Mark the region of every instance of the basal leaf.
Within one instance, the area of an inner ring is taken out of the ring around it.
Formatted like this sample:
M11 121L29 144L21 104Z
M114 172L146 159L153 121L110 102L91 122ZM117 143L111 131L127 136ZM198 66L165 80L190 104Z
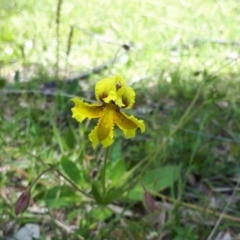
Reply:
M46 190L45 190L36 196L37 199L41 199L44 200L48 208L56 208L65 207L80 201L80 197L76 194L72 188L66 185L62 185L64 186L56 186L50 189Z
M102 203L103 201L102 197L100 193L100 184L96 181L95 180L92 184L92 187L91 192L93 196L94 196L97 203Z
M63 169L64 169L64 171L71 180L76 183L80 183L81 179L82 181L81 171L76 164L76 163L70 160L65 156L63 156L61 160L61 164Z
M147 171L141 180L145 187L148 191L155 191L157 192L169 187L171 187L174 183L176 181L179 179L181 170L181 166L177 166L170 165L158 168ZM133 200L141 200L143 199L144 191L141 185L139 184L138 184L124 196Z

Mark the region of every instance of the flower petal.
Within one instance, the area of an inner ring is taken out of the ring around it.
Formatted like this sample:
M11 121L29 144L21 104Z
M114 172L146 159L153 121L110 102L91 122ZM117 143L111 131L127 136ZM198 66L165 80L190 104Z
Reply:
M114 141L113 139L114 135L113 129L112 128L109 134L105 139L101 141L99 141L97 131L98 133L98 126L96 126L91 132L89 135L89 138L92 143L94 150L97 147L98 143L101 142L104 148L105 148L111 145Z
M115 113L114 120L114 121L117 125L124 133L124 135L128 138L130 138L135 137L135 133L137 128L140 128L142 134L145 130L145 124L143 120L139 120L133 116L134 115L129 116L126 114L119 111Z
M122 96L124 93L124 89L126 88L125 83L121 76L117 75L117 76L110 78L106 78L101 80L96 83L95 91L96 99L105 103L109 103L112 101L116 103L119 107L124 107L124 104L122 100Z
M76 119L77 121L81 122L86 118L92 119L93 118L99 118L103 114L104 106L97 104L90 104L83 102L83 100L77 97L70 99L75 103L75 107L72 108L72 117Z
M113 121L116 110L116 105L112 104L106 104L102 117L100 118L97 126L93 129L89 135L89 137L93 145L94 149L100 141L104 147L107 147L112 144L114 140L113 139L114 135L113 130L114 123Z
M122 101L124 105L124 108L128 109L132 107L135 101L135 91L130 87L125 87L124 90L124 92L122 96Z

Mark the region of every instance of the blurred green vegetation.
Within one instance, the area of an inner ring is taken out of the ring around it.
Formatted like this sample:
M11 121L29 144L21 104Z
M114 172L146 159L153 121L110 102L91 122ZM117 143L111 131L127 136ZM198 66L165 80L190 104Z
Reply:
M239 174L240 115L239 104L239 48L240 44L239 15L240 8L237 1L196 0L192 1L171 0L167 1L94 1L0 0L0 102L1 106L0 119L0 183L1 187L0 204L0 238L5 239L25 223L39 223L42 239L88 239L148 239L164 239L184 240L206 239L213 234L230 231L233 236L239 231L240 212L237 189ZM88 136L96 121L86 121L80 124L71 118L72 96L79 96L89 101L94 101L94 85L97 80L120 73L136 92L136 102L133 109L128 111L146 122L146 133L137 135L135 139L125 139L117 129L115 141L110 150L106 173L108 190L104 199L99 179L104 152L100 147L94 152ZM17 198L37 176L51 165L55 170L44 174L34 186L30 206L26 212L19 217L14 216L14 204ZM157 209L154 213L148 213L142 204L144 192L142 185L150 192L156 201ZM232 201L228 207L219 226L213 228L230 199ZM95 74L91 71L97 66L107 63L107 67ZM75 188L73 184L92 196L87 198ZM77 80L83 73L87 73L88 77Z

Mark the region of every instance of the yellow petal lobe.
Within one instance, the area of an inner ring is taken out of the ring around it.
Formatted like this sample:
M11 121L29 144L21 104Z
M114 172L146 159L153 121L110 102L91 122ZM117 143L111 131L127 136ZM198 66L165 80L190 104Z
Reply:
M110 104L106 104L102 117L99 120L98 124L94 129L89 135L89 137L93 145L94 149L100 141L105 148L113 143L113 135L114 137L113 131L113 127L114 123L113 121L116 110L116 106L114 104L108 103Z
M124 92L122 96L122 101L124 105L124 108L128 109L132 107L135 101L135 91L130 87L125 87Z
M115 102L119 107L124 107L124 104L122 100L122 96L124 93L124 89L126 88L125 83L121 76L119 75L116 76L111 78L106 78L101 80L96 83L95 90L96 99L105 103Z
M125 137L130 138L135 137L135 133L137 128L140 128L142 134L145 130L145 124L143 120L139 120L133 116L129 116L126 114L119 111L115 113L114 120L114 121L117 125L124 133Z
M77 97L76 97L72 99L71 99L75 104L75 106L71 109L72 113L72 117L76 119L77 121L81 122L86 118L92 119L93 118L100 118L103 113L104 106L97 104L90 104L83 102L83 100Z
M92 143L94 150L96 148L99 142L97 135L97 125L91 132L89 135L89 138Z
M94 149L95 149L100 141L99 140L97 134L97 130L98 126L96 126L91 132L89 135L89 138L92 143ZM114 142L113 137L114 137L114 133L112 129L109 134L105 139L101 141L101 143L103 146L105 148L109 146Z

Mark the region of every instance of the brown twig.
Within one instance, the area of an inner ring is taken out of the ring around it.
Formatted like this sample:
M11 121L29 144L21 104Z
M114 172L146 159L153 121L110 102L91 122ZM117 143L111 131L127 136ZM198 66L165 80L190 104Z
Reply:
M184 202L177 200L174 199L160 193L154 193L154 194L162 199L162 200L171 202L175 204L178 204L187 208L189 208L197 211L202 212L208 213L219 217L233 221L238 222L240 223L240 218L238 217L226 214L225 213L225 212L222 213L218 211L208 208L204 208L196 205Z
M239 178L237 183L232 194L230 198L227 202L222 212L222 214L221 212L217 221L208 238L207 239L207 240L211 240L213 238L213 234L214 235L216 230L220 224L223 218L226 218L226 214L225 213L227 210L232 201L234 196L235 196L236 192L237 189L240 183L240 178Z

